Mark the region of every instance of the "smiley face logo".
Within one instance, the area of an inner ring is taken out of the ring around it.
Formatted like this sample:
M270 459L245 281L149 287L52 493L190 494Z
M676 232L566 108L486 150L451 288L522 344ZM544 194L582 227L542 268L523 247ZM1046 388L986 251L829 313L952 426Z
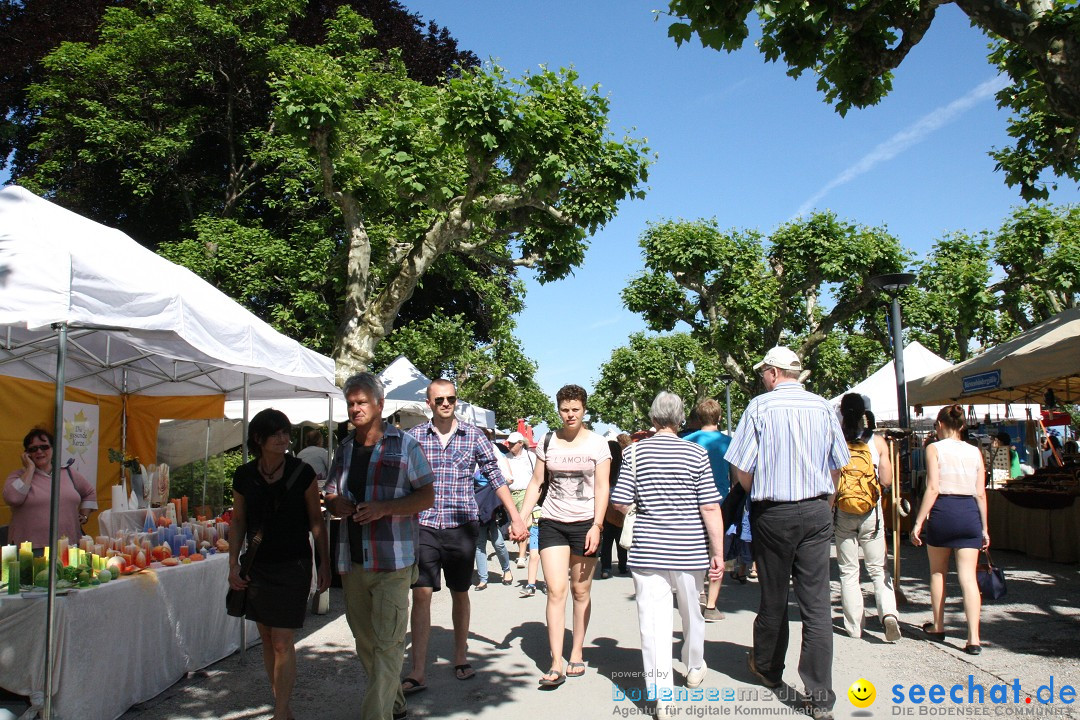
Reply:
M873 684L864 678L860 678L851 685L848 690L848 697L850 701L855 707L862 708L867 708L872 704L876 696L876 690Z

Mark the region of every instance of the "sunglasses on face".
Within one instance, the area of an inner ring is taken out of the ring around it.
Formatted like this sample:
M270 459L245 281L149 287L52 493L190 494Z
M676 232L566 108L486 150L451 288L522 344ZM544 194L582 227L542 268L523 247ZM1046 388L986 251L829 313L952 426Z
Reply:
M445 404L450 405L456 404L457 398L455 394L450 396L442 397L438 397L434 398L434 402L437 406Z
M41 451L46 451L51 449L51 445L32 445L27 448L27 453L33 453Z

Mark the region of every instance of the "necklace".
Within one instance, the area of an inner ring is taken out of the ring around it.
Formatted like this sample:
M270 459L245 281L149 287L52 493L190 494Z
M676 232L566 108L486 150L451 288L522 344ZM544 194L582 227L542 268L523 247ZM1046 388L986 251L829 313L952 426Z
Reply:
M279 464L272 470L268 472L263 469L261 463L257 463L257 467L259 471L267 481L271 481L273 477L284 465L285 459L283 458Z

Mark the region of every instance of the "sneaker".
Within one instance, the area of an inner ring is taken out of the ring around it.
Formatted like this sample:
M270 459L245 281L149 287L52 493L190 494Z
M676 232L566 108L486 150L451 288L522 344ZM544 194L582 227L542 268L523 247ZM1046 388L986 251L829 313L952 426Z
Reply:
M532 584L527 584L522 590L519 597L524 598L533 597L536 592L536 586Z
M518 557L516 563L517 568L520 569L526 568L526 561L525 557Z
M725 614L714 607L710 608L706 607L703 612L703 615L706 622L713 622L720 621L725 619Z
M892 643L898 641L901 637L901 632L897 618L892 615L888 615L883 619L883 623L885 631L885 637L886 641Z
M704 663L699 667L688 670L685 680L686 687L692 689L701 686L706 676L708 669Z

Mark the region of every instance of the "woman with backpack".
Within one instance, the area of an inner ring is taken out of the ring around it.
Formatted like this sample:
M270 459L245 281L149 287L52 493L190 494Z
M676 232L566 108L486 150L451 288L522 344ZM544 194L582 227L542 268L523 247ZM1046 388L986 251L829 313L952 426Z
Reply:
M931 572L930 585L933 620L921 626L928 639L944 642L945 579L951 554L955 551L957 572L961 587L968 628L965 652L971 655L981 654L980 629L981 599L976 577L976 571L980 551L989 547L984 461L979 449L961 440L961 432L966 426L964 410L959 404L942 408L934 424L939 440L926 448L927 486L910 537L915 546L926 544Z
M852 460L841 470L834 499L834 527L845 629L851 637L861 638L864 624L864 603L860 580L859 552L861 547L868 574L874 583L875 605L883 626L886 642L896 642L901 636L891 576L885 571L886 551L884 522L880 504L882 489L890 487L892 475L887 446L883 439L876 435L864 436L865 401L860 394L850 393L843 396L840 407L841 424Z

